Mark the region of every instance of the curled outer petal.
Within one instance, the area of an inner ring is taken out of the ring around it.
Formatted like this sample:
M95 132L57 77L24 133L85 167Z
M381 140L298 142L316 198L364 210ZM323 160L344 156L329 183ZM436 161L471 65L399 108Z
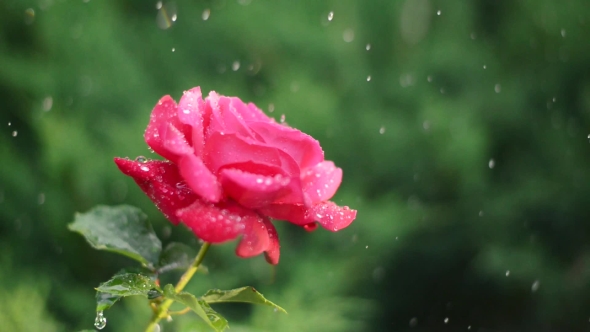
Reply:
M180 222L176 215L177 210L187 207L199 198L188 187L180 175L177 167L173 163L153 160L142 162L121 158L114 158L115 162L121 171L125 174L133 178L139 186L154 203L159 210L175 225Z
M243 235L236 249L236 254L244 258L258 255L264 252L270 264L278 264L280 254L278 237L275 228L269 220L231 201L227 201L217 204L212 204L198 200L189 206L176 212L177 217L201 239L211 243L220 243L235 239L239 236Z
M306 229L314 229L309 224L317 221L322 227L330 231L335 232L347 227L352 223L356 217L357 211L353 210L346 206L342 207L337 205L331 201L315 203L312 207L308 208L302 205L288 204L272 204L261 209L260 212L265 215L274 219L285 220L301 226L305 226Z

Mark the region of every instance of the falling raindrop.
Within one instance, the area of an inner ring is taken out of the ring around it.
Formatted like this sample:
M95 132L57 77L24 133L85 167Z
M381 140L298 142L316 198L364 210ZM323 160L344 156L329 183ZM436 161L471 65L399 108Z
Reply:
M105 327L107 323L107 319L104 317L103 312L104 311L97 311L97 314L95 320L94 325L97 329L101 330Z
M493 169L495 166L495 161L493 158L489 160L488 165L490 169Z
M328 17L328 21L332 21L334 16L334 12L332 10L330 13L329 11Z
M590 133L588 136L588 140L590 141Z
M500 93L501 91L501 86L500 84L496 84L494 88L494 90L496 93Z
M367 244L365 248L368 249L369 247Z
M370 80L371 82L371 75L368 75L366 80L369 82Z
M177 19L177 11L176 6L174 2L169 2L163 5L162 2L158 2L156 6L158 10L157 14L156 19L157 26L161 29L165 30L171 27Z
M531 287L531 291L534 292L535 292L539 289L540 285L540 281L539 280L535 280Z
M12 137L16 137L18 134L18 133L16 130L12 132Z
M24 20L25 24L29 25L33 23L35 19L35 12L33 8L29 8L25 10L25 15Z
M44 98L42 106L43 110L46 111L46 112L51 110L53 104L53 100L51 96L47 96L49 97Z
M409 323L410 328L411 327L415 327L417 325L418 321L416 317L412 317Z
M43 205L45 201L45 195L44 193L40 193L38 196L38 200L37 200L39 205Z
M240 66L240 62L241 61L237 60L233 62L232 65L232 70L235 71L239 70Z
M11 122L8 122L8 126L11 126ZM589 134L589 136L590 136L590 135Z
M510 270L507 270L505 274L507 278L508 277L510 276Z
M488 68L487 67L484 63L483 68L484 69Z
M432 76L428 75L430 76L427 76L427 80L428 82L432 82L433 79Z
M385 132L385 127L383 126L379 129L379 133L382 134L386 133Z
M275 108L274 104L272 103L270 103L268 107L268 111L271 113L274 112Z
M347 29L343 32L343 40L348 43L352 42L354 39L354 32L351 28Z
M439 16L442 14L441 10L438 10L437 13L438 17Z
M368 52L371 48L371 44L367 44L365 48L366 48L366 49Z
M202 18L205 22L206 21L209 19L210 15L210 9L205 9L202 14Z
M482 217L484 214L485 213L481 210L480 210L478 215L480 216L478 217Z
M566 29L562 28L561 31L561 36L565 38L566 36Z
M447 324L449 322L449 318L448 317L444 319L444 323Z

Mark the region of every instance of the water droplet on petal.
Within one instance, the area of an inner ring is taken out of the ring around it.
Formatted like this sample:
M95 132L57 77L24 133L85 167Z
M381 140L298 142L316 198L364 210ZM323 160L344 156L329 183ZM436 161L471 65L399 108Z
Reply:
M94 325L97 329L101 330L105 327L107 323L107 319L104 317L103 312L104 311L97 311L97 314L95 320Z
M139 156L135 158L135 161L141 163L145 163L147 162L147 158L143 156Z
M280 118L280 123L285 123L286 118L285 115L286 114L282 114Z

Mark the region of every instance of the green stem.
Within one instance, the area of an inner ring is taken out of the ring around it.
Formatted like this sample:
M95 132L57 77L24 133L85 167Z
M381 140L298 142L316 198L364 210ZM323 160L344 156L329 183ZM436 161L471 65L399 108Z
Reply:
M188 283L195 273L203 260L206 253L210 247L210 243L204 242L199 251L197 255L192 263L185 273L183 274L175 287L176 293L181 292ZM172 304L174 300L166 299L157 308L145 332L153 332L156 326L160 320L165 318L169 316L168 310Z

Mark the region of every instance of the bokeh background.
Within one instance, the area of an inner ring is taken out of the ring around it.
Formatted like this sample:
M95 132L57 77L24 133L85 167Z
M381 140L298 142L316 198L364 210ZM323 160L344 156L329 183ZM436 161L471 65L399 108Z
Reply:
M590 7L586 1L518 0L386 0L298 1L226 0L165 2L132 0L5 0L0 2L0 329L7 331L74 331L94 326L94 288L124 266L134 265L131 260L91 249L81 236L66 230L75 212L83 212L98 204L131 204L144 209L164 243L174 240L199 245L184 227L171 227L132 181L119 172L111 159L115 156L152 156L141 138L152 108L160 97L169 93L176 99L193 85L253 102L270 115L318 138L328 158L344 169L344 180L334 201L358 209L358 218L349 228L335 234L319 229L313 233L277 221L282 244L281 262L274 270L260 257L243 261L233 255L235 243L214 247L206 259L210 274L195 277L189 288L197 293L212 287L225 288L252 285L290 312L285 316L267 308L235 305L215 308L228 317L233 331L584 331L590 328L590 37ZM151 313L144 299L127 298L105 313L108 323L104 331L142 331ZM188 314L162 326L163 331L204 331L197 318Z

